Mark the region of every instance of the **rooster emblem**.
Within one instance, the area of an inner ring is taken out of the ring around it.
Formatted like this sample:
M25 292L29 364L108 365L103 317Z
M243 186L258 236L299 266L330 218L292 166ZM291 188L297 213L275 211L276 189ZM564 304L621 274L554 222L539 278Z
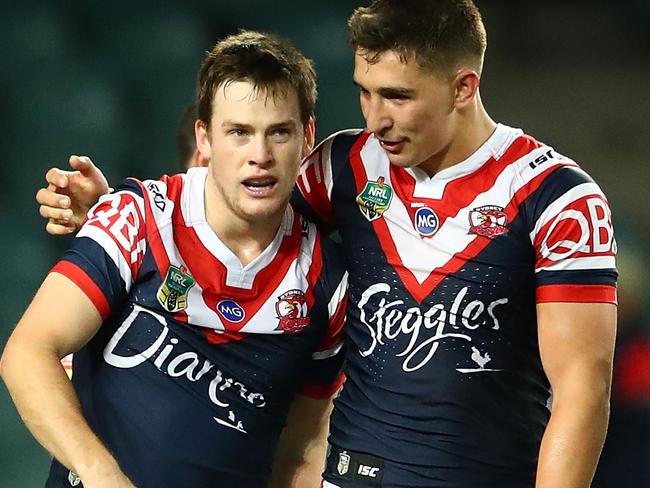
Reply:
M275 306L278 319L279 319L278 329L291 334L299 332L309 324L310 320L308 314L308 309L306 299L304 293L300 290L294 289L286 292L279 296Z
M471 358L474 362L478 364L481 369L484 369L486 364L491 360L489 353L486 352L484 356L481 353L476 347L472 346L472 351Z

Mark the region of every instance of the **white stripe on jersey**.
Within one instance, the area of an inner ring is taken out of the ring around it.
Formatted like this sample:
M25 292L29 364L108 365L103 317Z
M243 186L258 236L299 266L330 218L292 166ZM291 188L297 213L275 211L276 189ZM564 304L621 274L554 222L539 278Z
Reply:
M110 258L118 269L120 276L125 284L125 290L128 295L133 283L133 279L130 265L124 257L120 248L114 240L107 234L107 230L93 225L84 225L75 238L87 237L91 239L101 246L104 251ZM138 249L147 244L138 242Z
M591 257L566 258L554 264L536 269L534 272L545 271L585 270L602 269L615 269L616 265L614 256L593 256Z
M341 349L343 345L343 341L340 341L332 347L326 350L314 352L312 355L312 359L317 360L321 360L329 358L334 356L338 354Z
M539 217L533 229L530 233L530 239L533 244L540 229L552 220L570 204L579 199L589 195L597 195L605 198L604 195L598 185L592 182L586 182L571 188L549 205ZM575 171L585 174L585 172L578 168L574 168Z
M331 299L328 304L328 314L330 319L335 314L341 302L346 294L348 283L348 272L346 271L343 276L339 284L333 294Z

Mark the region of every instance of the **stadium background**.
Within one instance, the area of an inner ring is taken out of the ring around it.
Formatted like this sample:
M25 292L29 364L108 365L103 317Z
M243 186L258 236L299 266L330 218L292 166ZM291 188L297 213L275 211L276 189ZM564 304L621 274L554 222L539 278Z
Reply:
M0 250L3 277L0 284L0 345L3 345L40 282L70 240L46 236L33 198L48 166L66 165L69 153L90 155L114 183L124 176L153 177L176 170L175 130L181 110L192 101L196 71L204 53L218 38L242 27L276 32L289 38L317 63L320 96L316 114L319 139L338 129L362 126L355 87L351 84L352 57L345 39L345 21L353 7L364 2L337 0L302 2L287 0L266 1L150 0L104 2L99 0L38 1L28 0L0 6L0 58L4 67L0 76L1 149ZM602 185L613 209L619 247L621 279L621 327L615 379L612 425L596 486L628 487L650 486L650 393L650 345L648 319L648 242L650 238L648 162L650 158L648 119L650 115L650 0L593 1L589 2L478 0L488 30L489 44L482 84L482 96L489 113L497 120L521 128L578 161ZM16 488L42 486L49 459L23 426L5 389L0 387L0 487Z

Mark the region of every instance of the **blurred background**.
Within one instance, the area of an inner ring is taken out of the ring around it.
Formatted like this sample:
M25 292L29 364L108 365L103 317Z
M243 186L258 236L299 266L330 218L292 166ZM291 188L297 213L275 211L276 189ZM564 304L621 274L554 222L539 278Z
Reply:
M345 22L354 7L366 3L340 0L317 1L119 0L108 2L97 0L24 0L0 5L0 58L4 67L0 76L1 150L0 181L6 183L0 195L0 255L4 256L4 278L0 283L0 346L2 346L46 273L69 243L69 239L47 237L33 197L49 166L66 166L69 154L89 154L113 183L126 176L151 177L177 172L176 129L182 111L193 100L195 77L201 59L219 37L246 28L275 32L289 38L317 63L320 96L316 114L319 140L337 129L364 126L352 81L352 56L345 37ZM620 284L620 314L610 430L594 487L650 487L650 334L648 297L650 180L646 166L650 158L650 0L534 2L501 0L476 0L487 26L489 43L481 90L485 106L495 120L521 128L579 162L602 185L613 210L619 248ZM42 487L50 460L23 426L4 387L0 385L0 488Z

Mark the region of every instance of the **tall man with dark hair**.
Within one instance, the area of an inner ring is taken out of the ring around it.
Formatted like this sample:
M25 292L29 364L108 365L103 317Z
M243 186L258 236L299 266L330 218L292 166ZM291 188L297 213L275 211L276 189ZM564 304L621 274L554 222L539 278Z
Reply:
M607 200L592 179L573 161L517 129L492 121L478 95L487 37L480 14L471 0L379 0L355 11L348 24L355 53L355 80L368 130L343 131L325 140L304 163L293 202L306 215L340 232L349 267L350 295L347 322L347 380L331 418L330 448L325 475L325 487L452 488L589 487L606 431L616 319L615 243ZM62 209L46 208L45 215L57 219ZM50 207L54 197L44 193L40 201Z
M93 207L69 251L52 270L10 338L2 356L1 373L23 419L36 438L55 456L46 486L127 487L267 487L276 448L280 445L274 478L277 487L320 482L329 399L341 384L341 332L345 310L346 275L333 245L322 239L313 225L304 221L287 205L302 159L313 147L316 88L312 64L296 49L276 37L246 31L220 41L206 57L198 76L199 120L195 124L197 147L210 166L158 180L127 180ZM73 387L58 360L74 351ZM309 455L317 457L316 471L302 473ZM290 426L280 436L291 407Z
M608 203L598 186L576 163L519 130L494 122L484 109L478 90L487 38L479 12L470 0L377 2L355 11L349 21L349 35L356 54L354 76L368 130L342 132L324 141L300 169L298 208L340 231L349 267L347 382L332 415L326 487L486 487L588 488L606 433L616 317L614 242ZM552 409L546 406L553 389Z

